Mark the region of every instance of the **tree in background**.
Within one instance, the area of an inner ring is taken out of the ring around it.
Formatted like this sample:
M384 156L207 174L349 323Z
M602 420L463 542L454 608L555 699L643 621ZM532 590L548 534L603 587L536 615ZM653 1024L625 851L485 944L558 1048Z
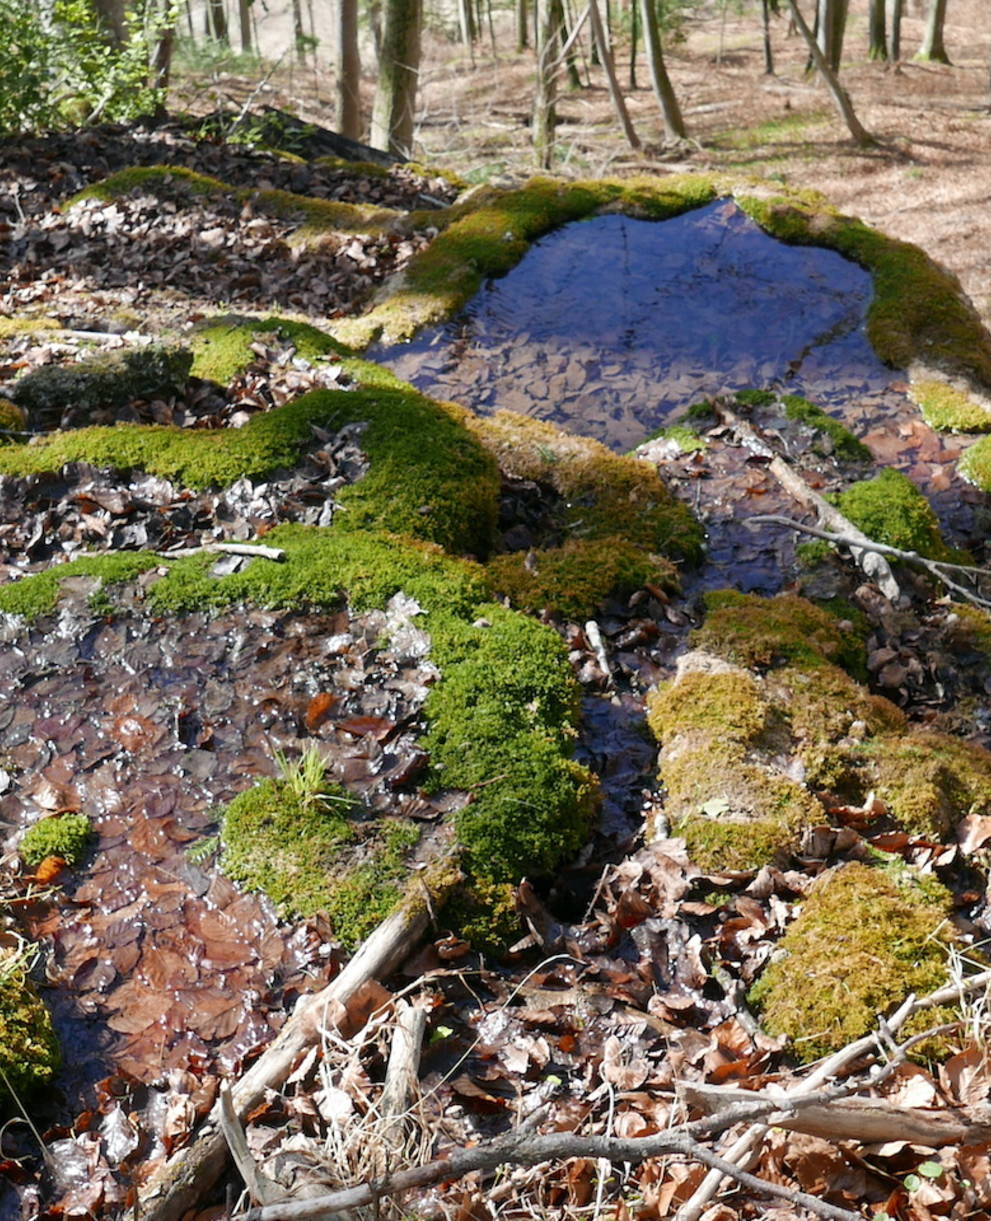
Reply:
M536 55L537 65L532 124L532 137L535 160L539 168L551 168L555 136L557 88L558 74L560 65L558 20L559 8L552 0L536 0Z
M686 137L686 129L679 105L664 64L657 10L654 0L640 0L645 44L653 89L661 110L666 132L669 138L682 139Z
M889 32L889 47L890 59L896 64L901 58L901 25L903 9L903 0L887 0L887 25Z
M946 64L950 63L944 44L944 28L947 0L930 0L926 23L926 29L923 44L916 57L921 60L938 62Z
M869 58L873 60L888 60L888 54L886 22L885 0L869 0L869 15L868 19L869 35Z
M833 73L837 73L840 68L845 30L849 4L849 0L818 0L817 9L817 45L823 59Z
M335 121L337 131L351 139L358 140L361 136L361 117L359 88L361 68L358 35L358 0L335 0L334 11L335 18L334 59Z
M385 0L382 42L379 60L379 73L373 109L370 142L372 146L388 151L399 157L410 158L412 151L416 94L420 57L422 14L422 0Z
M875 142L858 120L848 96L830 65L816 37L803 16L796 0L787 0L796 27L804 38L815 66L830 92L843 119L854 141L861 146L869 146Z

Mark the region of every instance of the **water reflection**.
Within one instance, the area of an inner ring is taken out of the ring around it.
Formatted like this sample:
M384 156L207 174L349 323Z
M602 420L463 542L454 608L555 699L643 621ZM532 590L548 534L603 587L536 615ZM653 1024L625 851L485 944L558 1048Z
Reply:
M870 275L834 252L813 247L791 247L770 238L732 202L724 200L659 224L612 215L570 225L541 239L509 274L486 285L458 318L408 344L375 352L375 358L427 393L489 412L503 406L590 435L621 451L628 450L680 408L720 391L773 385L804 394L828 406L854 394L883 389L893 378L868 345L862 326L871 295Z

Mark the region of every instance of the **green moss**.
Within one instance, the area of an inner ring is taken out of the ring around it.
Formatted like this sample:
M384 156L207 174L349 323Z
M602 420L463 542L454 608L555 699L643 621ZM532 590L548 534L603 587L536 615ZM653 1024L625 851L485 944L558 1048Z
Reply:
M960 554L949 547L942 538L936 516L929 502L907 476L892 468L885 468L876 477L853 484L837 498L838 507L855 525L874 541L922 555L934 560L960 561Z
M107 203L138 191L168 200L200 199L210 197L250 202L257 211L302 222L292 238L292 244L306 244L336 230L365 233L380 233L395 229L401 215L389 209L331 201L273 189L257 191L249 188L236 189L215 178L178 166L145 166L125 169L87 187L69 199L65 206L70 207L86 199L97 199Z
M10 1088L0 1076L0 1107L9 1112L12 1102L8 1091L13 1090L18 1100L51 1083L61 1061L58 1043L48 1011L27 976L23 962L17 955L9 954L0 955L0 1066Z
M805 599L789 594L768 599L727 590L708 593L705 600L708 613L703 627L692 633L691 642L694 647L748 668L764 670L787 663L798 666L818 668L826 662L838 663L848 670L864 666L863 640L841 628L837 619Z
M476 417L462 409L464 425L497 460L500 470L510 476L543 484L553 490L565 504L565 528L571 536L591 540L622 537L649 552L659 553L673 559L697 560L701 557L703 533L687 507L674 499L652 464L617 454L589 438L567 434L546 423L501 410L491 417Z
M574 539L557 548L498 556L489 562L487 569L494 591L508 598L517 608L535 612L546 610L564 620L576 621L590 618L609 596L626 597L649 583L674 593L681 587L677 573L670 561L649 553L624 538L616 538L590 541Z
M709 732L744 743L754 742L766 731L771 710L758 683L752 676L741 670L729 669L723 672L691 671L681 675L677 680L662 685L650 693L647 703L647 718L649 726L659 742L669 741L676 733Z
M964 816L971 814L991 814L991 755L981 747L941 733L924 731L893 738L882 738L865 746L865 754L874 767L869 775L878 797L885 803L893 817L909 832L939 841L945 840Z
M26 422L26 412L10 400L0 397L0 431L8 430L19 431L24 429Z
M18 850L25 863L33 869L47 857L56 856L61 858L69 865L75 865L81 858L92 836L92 829L88 817L83 814L63 814L59 816L44 818L30 827L25 833L18 846Z
M900 883L881 870L852 862L827 875L818 882L779 946L784 956L770 964L751 993L751 1001L758 1006L767 1032L789 1038L794 1054L806 1063L836 1051L876 1028L877 1014L887 1014L910 993L925 995L946 982L946 931L951 897L944 891L938 900L906 878Z
M653 440L667 440L675 444L681 454L688 454L705 451L709 444L690 424L679 423L659 428L645 438L641 445ZM635 451L628 456L636 456Z
M991 662L991 617L986 610L968 604L953 603L948 608L951 616L947 621L947 635L955 651L972 650L983 654Z
M831 444L831 452L841 459L848 461L872 461L872 452L843 425L820 408L803 398L793 395L784 395L781 400L785 408L785 414L788 419L801 422L813 428L828 438Z
M116 584L131 580L141 573L162 563L161 559L150 553L138 552L117 552L105 556L81 558L22 578L0 588L0 611L32 620L53 610L57 605L62 581L75 576L86 576L98 578L104 586Z
M60 416L67 406L86 412L120 407L137 398L151 399L175 393L184 386L192 363L192 355L185 350L152 345L143 348L94 354L68 366L47 365L30 372L14 384L10 394L16 404L32 417Z
M270 412L256 415L241 429L196 430L161 426L122 425L50 434L29 445L6 446L0 453L0 473L27 474L58 471L66 462L81 461L118 469L141 469L192 487L226 486L243 477L259 479L295 465L303 448L311 443L313 425L332 430L357 421L368 424L360 444L371 460L370 470L360 481L340 490L337 524L346 529L387 529L436 542L450 550L486 554L496 523L499 480L494 462L454 415L373 366L356 361L353 372L365 375L364 385L349 391L317 390Z
M191 371L193 375L226 386L257 358L250 347L256 335L269 334L292 342L299 356L311 362L327 355L349 355L349 350L322 331L306 323L280 317L252 318L236 315L228 315L205 321L196 328L191 343L194 358Z
M958 471L967 480L982 490L991 492L991 437L981 440L967 449L961 457L958 463Z
M515 903L515 887L507 883L498 883L479 879L474 882L457 888L442 911L442 922L455 929L478 951L496 954L504 953L507 947L520 937L521 923Z
M933 429L942 432L982 433L991 431L991 410L977 401L967 392L941 380L929 379L913 380L910 386L909 395L920 408L924 419Z
M348 947L356 946L399 900L408 869L405 856L419 839L419 831L410 824L394 822L375 824L360 818L361 806L340 787L328 784L321 800L303 800L286 781L265 780L236 797L223 814L221 866L228 876L250 888L264 890L284 915L308 916L322 910L329 916L336 936Z
M61 323L56 319L48 317L30 317L19 315L11 317L0 317L0 341L19 338L28 334L61 330Z

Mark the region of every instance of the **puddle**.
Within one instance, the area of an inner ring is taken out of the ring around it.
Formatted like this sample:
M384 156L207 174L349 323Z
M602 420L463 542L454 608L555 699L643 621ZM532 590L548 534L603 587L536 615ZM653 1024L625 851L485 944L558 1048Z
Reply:
M881 392L898 376L879 361L867 341L863 326L873 289L869 274L834 252L813 247L791 247L769 237L732 202L723 200L666 222L647 222L613 214L566 226L536 243L517 267L499 280L489 281L459 317L406 345L374 351L373 357L430 395L457 400L485 413L505 407L593 437L621 452L631 448L681 410L714 393L770 385L806 395L828 407L856 394Z

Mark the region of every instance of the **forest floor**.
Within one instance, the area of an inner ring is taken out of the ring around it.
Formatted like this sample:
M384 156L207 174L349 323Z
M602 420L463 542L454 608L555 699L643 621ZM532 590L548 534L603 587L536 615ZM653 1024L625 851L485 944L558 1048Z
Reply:
M26 1130L5 1132L3 1216L108 1217L211 1108L220 1077L236 1073L272 1036L295 1001L334 975L343 953L323 918L288 924L259 896L241 894L205 855L186 851L215 829L216 809L253 777L274 774L274 753L318 741L335 773L380 807L428 821L444 812L417 793L419 705L427 679L380 647L382 618L266 612L153 620L125 602L112 616L94 613L85 579L70 587L58 614L32 628L4 619L3 675L18 695L1 709L3 820L16 829L46 813L86 809L99 837L85 864L40 895L9 853L6 896L44 952L50 998L69 1056L44 1138L53 1162L46 1171ZM431 1016L422 1069L421 1151L482 1143L551 1101L543 1129L634 1136L662 1130L686 1115L673 1083L793 1084L777 1042L754 1030L738 988L716 978L715 964L752 983L825 862L863 858L871 838L854 811L789 870L699 875L675 840L640 848L640 824L657 807L656 749L643 732L644 693L671 674L698 614L697 583L682 601L642 594L604 607L595 630L560 625L585 696L581 756L601 778L606 814L591 850L551 888L519 895L529 934L506 961L484 959L450 936L428 943L393 986L419 985ZM294 221L266 218L224 199L159 202L145 195L62 210L58 203L83 185L135 162L178 161L245 187L267 184L405 209L444 184L399 170L388 180L281 165L251 149L198 145L167 129L5 146L0 157L0 221L10 239L2 312L55 313L59 331L3 335L0 389L37 366L71 363L91 346L126 347L128 329L173 333L225 306L321 319L362 309L363 295L415 254L416 242L345 236L302 256L289 250ZM803 81L798 44L778 37L779 75L764 80L753 20L699 27L669 58L696 145L662 149L650 95L640 86L631 109L653 153L635 158L620 143L601 87L562 99L561 170L570 175L722 168L782 177L921 245L956 272L987 318L991 309L983 220L987 47L967 43L982 6L954 0L947 40L956 66L850 64L846 79L864 121L886 144L865 154L849 148L821 91ZM3 576L44 570L61 551L187 547L216 536L243 538L270 521L320 522L339 438L317 437L298 470L264 484L195 494L162 480L75 464L54 477L3 480ZM848 1208L919 1221L989 1215L989 1146L927 1152L905 1140L839 1143L774 1129L752 1167L770 1183ZM393 1028L387 1014L351 1043L332 1039L250 1118L248 1141L259 1163L326 1186L344 1163L354 1179L367 1172L360 1132L374 1111ZM584 1158L439 1186L415 1198L417 1215L435 1217L672 1217L704 1178L698 1163L677 1157L614 1173ZM921 723L987 743L987 662L953 636L951 617L910 581L911 602L897 615L875 602L868 653L873 685ZM529 172L524 108L530 68L524 59L488 65L480 48L476 77L438 41L424 69L423 158L480 181L517 181ZM743 526L752 509L795 513L766 470L715 425L706 454L667 454L663 473L708 523L711 581L770 592L793 579L794 548ZM897 466L930 492L947 532L985 558L987 497L959 483L953 467L963 441L928 430L895 381L858 387L847 423L868 442L877 464ZM334 360L296 363L289 343L258 337L251 369L221 389L193 379L177 393L128 403L104 420L230 428L338 377ZM986 935L987 905L976 869L991 823L978 816L947 844L887 831L871 842L926 872L956 873L959 912L972 940ZM937 1071L902 1063L884 1086L885 1101L906 1111L979 1106L988 1094L989 1065L980 1045L966 1044ZM708 1204L707 1221L811 1216L801 1205L731 1188ZM832 457L811 458L808 433L772 413L763 422L822 489L847 478ZM179 84L175 101L204 110L244 102L258 82L229 75ZM291 82L277 74L257 99L326 123L326 102L298 71ZM837 566L822 594L852 594L860 578ZM70 402L43 426L83 424ZM504 496L506 533L528 507ZM203 1207L198 1221L229 1215L229 1201ZM332 715L316 700L346 689ZM907 21L905 44L916 44L920 22ZM865 35L856 6L851 46Z

